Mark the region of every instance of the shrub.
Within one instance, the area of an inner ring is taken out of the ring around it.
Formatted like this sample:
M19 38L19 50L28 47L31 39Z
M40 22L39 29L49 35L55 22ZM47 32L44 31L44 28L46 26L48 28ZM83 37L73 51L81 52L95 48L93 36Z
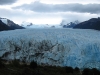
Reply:
M82 75L91 75L91 69L87 68L85 68L82 73Z
M99 69L98 71L96 68L91 69L85 68L82 73L82 75L100 75Z
M76 72L80 72L80 70L77 66L74 70Z
M30 63L30 68L34 69L37 68L37 63L33 61Z
M19 60L15 59L10 63L11 66L16 67L20 67L20 65Z
M94 69L91 69L91 75L100 75L99 69L98 71L96 68L92 68Z
M4 62L3 64L1 57L0 60L0 68L4 68L5 67Z
M21 67L27 67L29 66L25 63L21 64Z
M66 65L65 70L66 68L66 73L73 73L73 68L71 67L67 67Z
M31 70L28 68L24 68L22 72L22 75L33 75Z

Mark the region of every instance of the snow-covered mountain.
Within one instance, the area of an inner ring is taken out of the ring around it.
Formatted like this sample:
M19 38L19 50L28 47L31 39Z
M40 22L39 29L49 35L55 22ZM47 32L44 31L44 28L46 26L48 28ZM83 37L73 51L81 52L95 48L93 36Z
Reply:
M59 24L64 28L72 28L78 24L81 23L77 20L73 22L69 22L69 23L65 20L61 20L63 21Z
M9 29L23 29L23 27L22 27L17 24L16 24L12 21L8 19L4 18L0 18L0 20L8 26L11 28Z
M1 21L7 25L8 23L7 24L7 19L5 18L0 18Z
M9 30L10 30L12 29L0 20L0 31Z
M22 22L21 26L27 28L62 28L62 26L56 25L43 24L35 24L28 22Z
M0 32L1 37L0 35L0 57L1 57L8 60L16 59L20 59L20 61L24 61L29 62L33 60L37 62L38 64L45 65L65 66L69 66L83 68L89 67L90 68L95 68L93 67L100 69L100 32L95 30L88 30L74 29L70 29L66 28L68 29L29 29L17 30L5 32L6 31Z

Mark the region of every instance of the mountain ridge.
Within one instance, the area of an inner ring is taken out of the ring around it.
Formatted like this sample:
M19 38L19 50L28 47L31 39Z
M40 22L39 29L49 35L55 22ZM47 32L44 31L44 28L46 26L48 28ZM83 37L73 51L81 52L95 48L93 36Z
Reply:
M0 20L0 31L8 30L12 30L10 27L5 24Z
M92 18L86 21L82 22L75 26L74 25L74 29L91 29L100 30L100 17L96 18Z
M8 26L8 30L12 30L19 29L24 29L24 27L20 26L17 24L16 24L12 21L6 18L0 18L0 19L4 25L6 25L7 28ZM2 27L3 29L3 26ZM5 29L5 28L4 27L4 29Z

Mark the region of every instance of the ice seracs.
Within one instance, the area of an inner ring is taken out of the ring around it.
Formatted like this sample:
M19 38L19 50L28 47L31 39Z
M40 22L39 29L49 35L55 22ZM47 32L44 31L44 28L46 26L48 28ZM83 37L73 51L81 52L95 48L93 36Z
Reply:
M96 68L100 69L100 32L95 30L91 30L71 29L57 29L51 28L53 29L25 29L21 30L7 31L0 32L0 40L0 57L7 60L19 59L21 61L30 62L33 60L37 62L38 64L43 65L63 66L67 66L78 67L82 69L83 68L87 68L85 67L92 68Z

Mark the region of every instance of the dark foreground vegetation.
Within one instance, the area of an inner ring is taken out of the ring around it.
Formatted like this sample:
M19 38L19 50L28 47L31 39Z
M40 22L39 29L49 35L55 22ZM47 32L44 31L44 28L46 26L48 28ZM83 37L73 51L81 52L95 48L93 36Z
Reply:
M1 59L0 61L0 75L100 75L100 71L95 68L91 69L86 68L83 70L81 70L77 67L73 69L72 67L63 67L49 66L42 66L44 65L41 66L37 65L37 63L33 61L29 64L28 65L24 63L21 64L21 62L20 64L18 60L13 60L11 63L10 61L8 65L7 62L5 65L4 63Z

